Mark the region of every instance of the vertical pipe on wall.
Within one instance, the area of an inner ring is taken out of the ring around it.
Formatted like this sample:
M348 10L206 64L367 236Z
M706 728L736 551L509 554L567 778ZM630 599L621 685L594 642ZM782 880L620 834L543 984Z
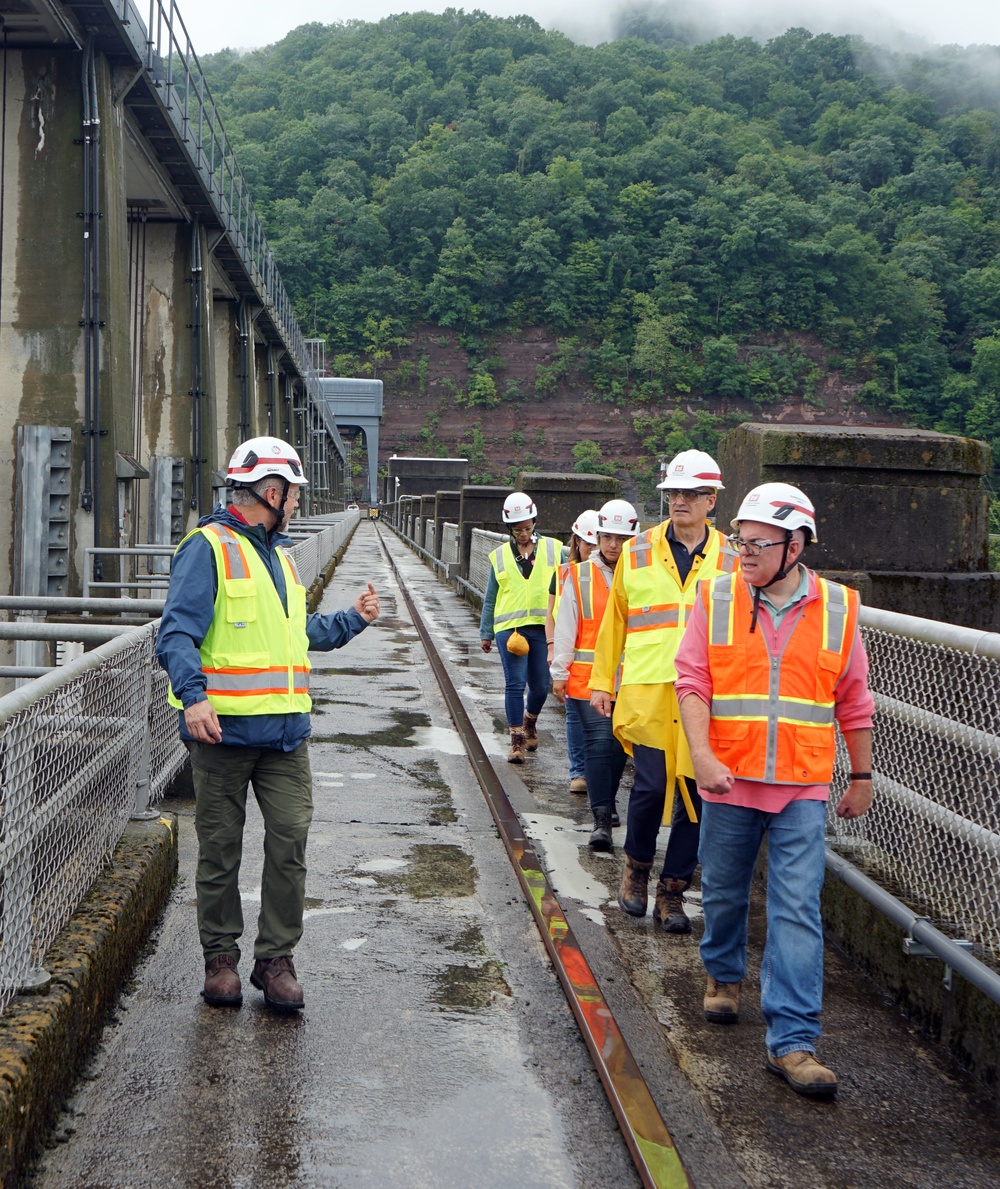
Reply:
M190 505L192 509L199 509L201 503L204 457L203 410L203 356L202 263L200 226L196 217L192 227L191 258L191 304L192 356L191 371L192 381L190 393L192 400L192 489Z
M276 419L275 413L276 393L276 370L274 348L270 344L267 349L267 433L270 437L275 435Z
M246 441L250 436L249 379L248 347L249 341L249 321L246 299L241 299L238 310L238 330L240 345L240 425L239 441Z
M91 326L92 344L90 361L92 370L91 401L93 428L91 432L94 533L94 547L99 548L101 543L100 498L100 438L103 433L101 426L101 358L102 353L100 228L102 219L100 181L100 123L96 72L96 59L92 39L90 45L88 80L92 137L91 184L91 284L92 288L91 309ZM94 556L94 579L103 579L103 568L100 559Z
M91 115L89 77L90 61L93 51L93 36L90 35L85 46L81 74L83 135L82 139L83 199L83 256L84 406L83 430L84 440L84 475L80 506L88 513L93 509L91 464L92 456L91 438L93 431L91 383L91 351L92 347L91 326L92 316L91 261L92 251L91 228Z

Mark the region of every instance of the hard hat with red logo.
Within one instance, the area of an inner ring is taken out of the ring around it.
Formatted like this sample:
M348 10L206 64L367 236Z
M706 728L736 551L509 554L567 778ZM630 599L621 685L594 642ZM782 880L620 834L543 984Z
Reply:
M594 509L587 509L579 515L572 527L572 533L585 542L592 545L597 544L597 535L599 523L599 512Z
M251 486L266 477L276 476L285 480L291 485L306 486L307 482L303 474L300 457L292 446L280 439L265 436L250 439L239 445L231 458L227 473L227 486Z
M708 453L695 449L690 449L675 456L668 466L666 476L662 482L656 486L658 490L675 489L689 490L704 487L710 487L720 490L724 489L720 468L714 459Z
M792 531L800 527L806 531L810 543L817 544L815 508L806 494L793 485L781 482L768 482L755 487L744 498L736 516L731 522L733 528L739 529L741 521L746 520L767 524Z
M612 499L603 505L598 514L599 526L598 531L605 533L628 537L635 537L639 530L639 524L638 515L635 509L629 502L622 499Z
M524 493L515 491L506 498L503 505L502 518L504 524L510 525L537 519L537 508L531 497Z

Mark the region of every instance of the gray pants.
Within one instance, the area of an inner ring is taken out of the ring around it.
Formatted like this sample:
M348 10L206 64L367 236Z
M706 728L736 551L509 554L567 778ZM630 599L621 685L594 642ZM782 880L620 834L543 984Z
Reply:
M195 820L199 849L196 884L199 933L206 961L222 953L239 958L238 940L245 929L238 881L241 862L248 787L251 782L265 825L261 901L254 958L265 959L291 955L302 934L306 870L305 855L307 836L312 817L312 786L307 742L290 752L266 748L252 748L189 742L196 802Z

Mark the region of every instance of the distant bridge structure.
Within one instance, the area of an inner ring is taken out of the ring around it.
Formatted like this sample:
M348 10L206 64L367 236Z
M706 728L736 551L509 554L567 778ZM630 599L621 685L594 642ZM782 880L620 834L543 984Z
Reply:
M342 429L357 429L363 433L366 447L368 470L365 498L374 504L378 501L378 469L379 429L383 412L383 384L382 380L321 377L318 381L322 400L329 416Z

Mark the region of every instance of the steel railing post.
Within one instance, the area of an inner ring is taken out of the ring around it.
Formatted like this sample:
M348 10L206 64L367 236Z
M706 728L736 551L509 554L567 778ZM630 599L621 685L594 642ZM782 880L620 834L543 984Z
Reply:
M143 729L136 775L135 798L131 820L152 820L159 816L158 812L149 808L151 781L152 724L153 714L153 687L152 672L154 644L150 638L144 666L143 683L143 698L144 704Z

